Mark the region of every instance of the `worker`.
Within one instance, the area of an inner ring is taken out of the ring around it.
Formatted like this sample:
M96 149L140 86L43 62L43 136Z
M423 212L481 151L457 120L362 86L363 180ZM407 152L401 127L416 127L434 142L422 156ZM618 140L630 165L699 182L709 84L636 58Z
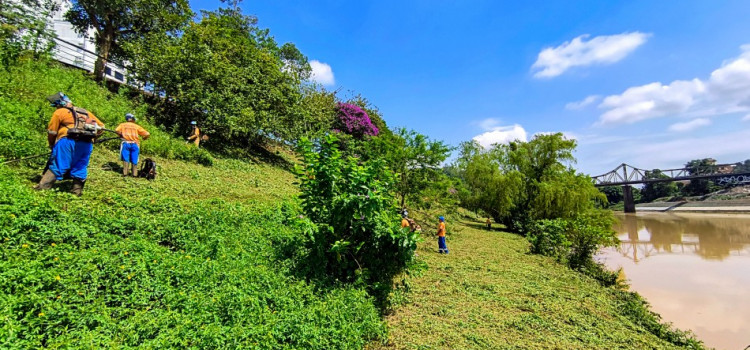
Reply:
M51 188L55 181L61 180L68 174L73 180L72 193L80 197L87 177L87 170L93 148L93 142L103 132L104 124L92 113L82 108L74 107L69 97L61 92L48 97L52 107L58 107L53 114L48 125L48 146L52 151L50 156L48 169L44 172L41 180L35 189L42 190Z
M201 142L200 130L197 126L197 122L195 121L191 121L190 124L192 128L191 132L191 136L189 136L187 140L189 141L193 141L196 147L199 147L200 140Z
M490 230L491 230L491 227L492 223L489 217L488 217L486 221L487 229Z
M406 216L407 215L402 215L401 226L402 228L406 228L410 227L410 224Z
M449 252L446 244L445 237L446 233L445 220L443 216L439 216L439 221L437 233L438 239L439 253L443 253L448 254Z
M140 150L140 140L141 136L145 141L151 135L145 129L136 123L136 118L133 114L129 113L125 115L126 122L119 124L115 131L119 134L122 140L120 151L121 159L123 163L123 176L127 176L130 172L134 178L138 176L138 171L137 167Z

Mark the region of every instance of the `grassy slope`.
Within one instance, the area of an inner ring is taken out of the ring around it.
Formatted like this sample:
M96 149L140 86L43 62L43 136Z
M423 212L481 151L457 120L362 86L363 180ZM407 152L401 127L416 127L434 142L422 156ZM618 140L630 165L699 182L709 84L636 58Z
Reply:
M603 288L595 281L569 269L546 257L528 254L528 243L523 237L503 232L483 230L480 222L464 222L461 232L448 238L449 256L438 255L433 237L429 238L420 246L418 253L430 266L423 276L410 278L411 293L406 297L410 300L388 317L390 336L387 346L371 346L380 349L644 349L669 349L673 346L657 338L618 313L618 305L611 289Z
M0 348L212 348L308 349L361 348L364 343L384 334L384 325L374 304L362 289L347 286L321 288L297 276L297 257L307 239L295 222L293 174L279 167L244 160L213 158L210 168L186 160L201 162L207 154L146 124L155 137L144 142L144 157L154 157L160 168L156 181L120 177L116 143L95 146L83 198L69 195L70 181L58 183L55 190L39 192L31 190L45 161L36 160L10 166L0 164L0 269ZM0 124L0 159L44 152L44 127L53 109L47 106L44 97L62 89L113 125L129 109L145 113L145 106L131 104L125 97L110 94L76 71L32 62L9 72L0 70L0 109L6 116Z

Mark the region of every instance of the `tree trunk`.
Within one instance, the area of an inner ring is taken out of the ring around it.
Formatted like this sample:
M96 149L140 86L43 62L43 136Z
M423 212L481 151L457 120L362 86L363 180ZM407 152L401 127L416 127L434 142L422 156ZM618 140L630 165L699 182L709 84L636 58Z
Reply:
M108 61L114 38L114 31L112 27L108 26L101 32L97 43L98 49L98 56L95 64L94 71L94 77L97 82L101 82L104 80L105 70L106 65Z

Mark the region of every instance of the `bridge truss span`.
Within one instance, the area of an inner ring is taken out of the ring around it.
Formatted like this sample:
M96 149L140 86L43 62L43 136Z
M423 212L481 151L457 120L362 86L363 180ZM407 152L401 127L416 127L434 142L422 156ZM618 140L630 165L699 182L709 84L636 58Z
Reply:
M601 175L590 177L596 187L611 186L620 186L638 184L680 181L686 181L700 179L714 179L719 182L726 184L745 184L750 183L750 173L734 173L736 164L721 164L702 167L667 169L659 170L659 176L653 176L652 171L637 168L624 163L613 170Z

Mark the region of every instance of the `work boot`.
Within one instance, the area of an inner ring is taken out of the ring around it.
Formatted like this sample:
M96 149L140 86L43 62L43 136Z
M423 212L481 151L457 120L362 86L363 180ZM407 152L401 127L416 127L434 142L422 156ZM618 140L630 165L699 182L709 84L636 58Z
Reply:
M33 188L36 190L43 190L50 189L55 182L56 178L55 174L51 171L47 170L43 175L38 185Z
M85 183L85 180L73 179L73 185L71 191L71 193L75 195L80 197L82 195L82 191Z

